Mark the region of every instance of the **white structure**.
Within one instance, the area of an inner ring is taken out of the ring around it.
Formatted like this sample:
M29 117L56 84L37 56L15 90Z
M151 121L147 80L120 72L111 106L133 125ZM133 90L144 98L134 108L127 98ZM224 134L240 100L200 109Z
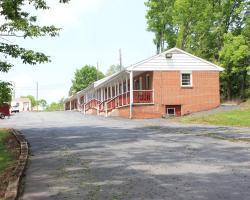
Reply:
M26 98L16 98L12 100L11 105L11 106L15 106L18 107L20 112L24 112L31 111L32 106L31 103L30 99Z

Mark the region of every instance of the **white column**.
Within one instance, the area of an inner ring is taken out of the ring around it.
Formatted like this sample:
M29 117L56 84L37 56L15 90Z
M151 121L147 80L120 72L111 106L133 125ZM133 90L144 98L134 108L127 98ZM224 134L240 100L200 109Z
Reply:
M124 94L124 89L123 78L122 80L122 84L121 85L122 89L121 94L122 92L122 107L124 105L123 96L124 96L123 92Z
M115 90L115 96L117 96L117 87L116 82L114 82Z
M70 99L70 101L70 112L72 108L71 101Z
M101 88L101 101L103 101L103 88Z
M127 94L128 90L128 77L126 75L126 106L128 103L127 96L128 92Z
M111 92L110 90L111 94L111 98L113 98L113 89L111 84L110 87Z
M79 112L80 110L80 97L81 96L77 95L77 108Z
M120 94L120 85L119 87L120 83L119 85L119 79L117 82L117 96L121 95ZM119 98L119 96L117 100L118 102L118 107L120 102Z
M133 71L130 71L130 116L129 116L131 120L132 118L132 113L133 109L132 111L133 103Z

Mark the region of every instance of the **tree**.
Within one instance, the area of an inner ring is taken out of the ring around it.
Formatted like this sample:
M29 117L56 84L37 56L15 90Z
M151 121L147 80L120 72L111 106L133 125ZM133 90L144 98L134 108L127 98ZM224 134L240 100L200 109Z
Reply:
M109 76L120 71L124 69L123 65L122 67L118 64L116 65L111 65L107 71L106 76Z
M41 99L37 101L39 102L37 104L43 108L44 109L45 109L47 105L47 101L45 99Z
M155 34L154 42L156 46L157 52L162 52L167 48L178 47L193 54L223 66L225 70L221 76L222 89L221 87L222 95L230 99L237 96L246 97L250 95L247 89L249 85L249 76L246 71L249 66L249 55L250 37L250 0L228 0L224 1L210 0L201 0L197 1L191 0L148 0L145 4L148 8L146 16L148 25L147 29Z
M40 52L36 52L32 50L23 48L16 44L9 43L7 38L13 37L30 38L34 38L48 35L49 36L54 37L58 35L60 29L53 26L39 26L37 23L37 17L32 15L24 10L24 5L32 5L36 10L40 9L44 10L49 8L46 3L46 0L28 0L30 1L22 0L5 0L0 2L0 14L5 18L5 22L0 27L0 55L1 53L0 62L0 73L7 73L13 66L13 64L9 62L10 58L21 59L23 63L33 65L50 61L49 56L45 55L46 54ZM10 92L11 92L8 88L8 84L4 83L0 80L5 87L0 87L0 94L6 96L4 97L10 96ZM60 3L65 3L70 0L59 0ZM9 94L5 93L9 91Z
M74 79L72 81L72 85L69 92L69 95L72 95L84 89L94 82L100 79L104 78L104 77L103 73L99 71L93 66L86 65L80 69L78 69L76 70Z
M49 112L60 111L64 110L64 106L63 99L62 99L58 102L53 102L47 107L45 111Z
M12 93L11 85L10 83L4 82L0 80L0 105L6 103L10 103L11 99L11 91Z
M244 26L244 18L246 18L249 13L249 0L231 0L225 1L209 0L201 0L197 1L191 0L148 0L145 4L148 8L146 16L148 25L148 30L154 33L155 35L154 43L156 44L157 51L161 51L165 50L165 47L170 48L176 46L202 57L211 60L218 60L219 52L223 45L223 37L225 33L232 32L239 34Z
M234 97L240 96L242 98L246 98L246 89L249 85L247 78L247 74L250 70L250 48L247 43L247 39L243 35L235 36L234 37L232 33L228 33L224 35L224 45L220 52L220 63L225 69L224 73L223 71L222 79L225 85L225 93L226 97L230 100Z

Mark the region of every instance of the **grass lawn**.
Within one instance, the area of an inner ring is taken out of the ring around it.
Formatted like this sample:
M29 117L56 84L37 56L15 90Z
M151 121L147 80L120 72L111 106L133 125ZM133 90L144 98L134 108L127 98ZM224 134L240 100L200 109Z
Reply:
M9 138L10 134L8 130L4 129L0 129L0 173L9 166L14 159L14 158L13 154L9 151L7 147L4 143L4 141L8 136Z
M236 110L222 112L220 113L212 114L205 116L191 116L183 117L180 121L186 123L203 124L220 125L231 126L246 127L250 127L250 102L248 101L246 106L240 109Z
M14 136L10 133L8 129L1 129L0 127L0 199L4 197L4 194L8 184L8 182L10 179L14 170L15 170L17 164L17 160L19 155L19 145Z

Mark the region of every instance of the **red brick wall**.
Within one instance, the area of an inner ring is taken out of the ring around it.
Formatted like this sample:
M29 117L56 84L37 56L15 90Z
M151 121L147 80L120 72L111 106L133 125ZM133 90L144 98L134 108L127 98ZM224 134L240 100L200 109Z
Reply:
M132 111L133 111L133 115L132 115L134 119L141 119L154 118L158 118L162 117L162 108L154 105L146 105L148 106L142 105L134 105ZM120 117L129 118L130 114L130 107L128 106L121 108L118 109Z
M180 81L180 71L167 71L161 72L155 71L152 76L153 78L152 86L154 90L154 94L155 104L151 105L144 106L138 105L133 106L133 118L157 118L161 117L166 114L165 105L181 105L181 114L183 115L189 112L194 112L206 110L217 107L220 103L219 84L219 72L201 71L193 71L192 74L193 86L190 88L182 88ZM119 108L119 116L129 118L129 107Z
M182 115L188 112L195 112L199 111L206 110L219 106L220 102L219 85L219 72L201 71L192 71L193 86L190 88L185 88L181 87L180 78L180 72L175 71L171 72L154 72L153 86L155 93L155 101L156 105L181 105L182 109Z

